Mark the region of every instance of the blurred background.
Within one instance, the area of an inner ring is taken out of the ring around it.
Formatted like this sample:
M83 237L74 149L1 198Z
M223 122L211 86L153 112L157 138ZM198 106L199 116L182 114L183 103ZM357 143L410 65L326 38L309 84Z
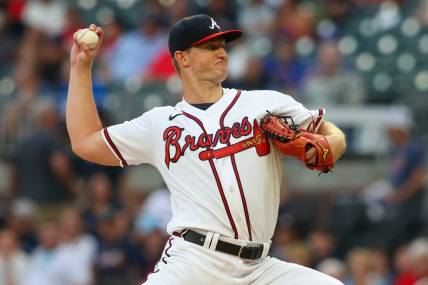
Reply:
M105 126L135 117L156 106L175 103L181 99L181 86L171 63L167 47L168 28L180 18L198 13L210 14L223 29L239 27L246 35L229 47L229 77L224 86L245 89L273 89L289 94L310 108L326 107L328 118L347 132L348 152L337 165L333 174L319 175L306 169L296 160L286 158L281 205L271 255L314 268L341 279L347 285L393 285L428 284L428 202L426 197L426 161L428 138L428 0L230 0L63 0L1 0L0 5L0 284L5 285L115 285L139 284L151 270L162 252L167 236L165 229L170 216L169 194L156 170L146 165L123 169L96 166L81 160L71 153L64 120L69 67L68 57L74 31L95 22L105 29L105 38L93 70L94 95Z

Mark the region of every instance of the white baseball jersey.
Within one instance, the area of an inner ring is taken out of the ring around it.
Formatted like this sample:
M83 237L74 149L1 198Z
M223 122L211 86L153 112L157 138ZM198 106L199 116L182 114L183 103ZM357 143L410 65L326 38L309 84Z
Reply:
M282 172L282 156L260 131L259 124L260 120L268 111L276 115L291 116L295 124L310 131L316 131L323 118L324 110L309 110L289 96L275 91L240 91L233 89L224 89L224 96L205 111L195 107L183 100L174 107L170 106L155 108L132 120L106 128L102 132L105 141L123 166L149 163L156 167L161 174L170 191L173 217L168 226L169 233L189 228L215 232L227 237L258 242L268 242L272 237L277 219Z

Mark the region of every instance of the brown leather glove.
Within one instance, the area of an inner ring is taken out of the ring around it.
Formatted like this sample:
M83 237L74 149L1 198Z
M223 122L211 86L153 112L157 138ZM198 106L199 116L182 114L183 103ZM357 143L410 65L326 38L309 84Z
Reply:
M276 116L269 113L261 120L260 127L272 140L275 145L283 154L293 156L304 162L309 169L315 169L320 171L326 173L332 170L334 166L334 161L330 145L325 137L321 135L308 132L303 129L298 129L297 124L296 126L290 116L282 117ZM315 163L311 164L307 161L306 152L313 147L316 149L316 158Z

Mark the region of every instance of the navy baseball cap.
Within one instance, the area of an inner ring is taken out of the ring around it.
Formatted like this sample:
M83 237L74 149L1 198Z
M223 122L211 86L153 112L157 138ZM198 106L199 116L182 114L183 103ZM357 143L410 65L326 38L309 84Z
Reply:
M223 37L226 42L230 42L238 38L242 35L241 31L236 29L223 31L220 26L216 23L214 19L207 15L200 14L181 19L181 20L174 24L170 30L168 43L171 56L174 57L175 51L182 51L215 38L219 37Z

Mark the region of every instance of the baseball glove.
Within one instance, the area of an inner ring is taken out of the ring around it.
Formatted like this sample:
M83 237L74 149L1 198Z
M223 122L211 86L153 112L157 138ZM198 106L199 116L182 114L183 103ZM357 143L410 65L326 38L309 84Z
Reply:
M318 170L324 173L330 172L334 166L334 162L331 148L326 138L321 135L308 132L303 129L298 129L297 125L295 125L293 120L290 116L280 117L268 113L261 121L260 127L272 140L275 145L283 154L293 156L303 161L308 168ZM313 147L316 149L316 158L315 163L310 164L306 158L306 152Z

